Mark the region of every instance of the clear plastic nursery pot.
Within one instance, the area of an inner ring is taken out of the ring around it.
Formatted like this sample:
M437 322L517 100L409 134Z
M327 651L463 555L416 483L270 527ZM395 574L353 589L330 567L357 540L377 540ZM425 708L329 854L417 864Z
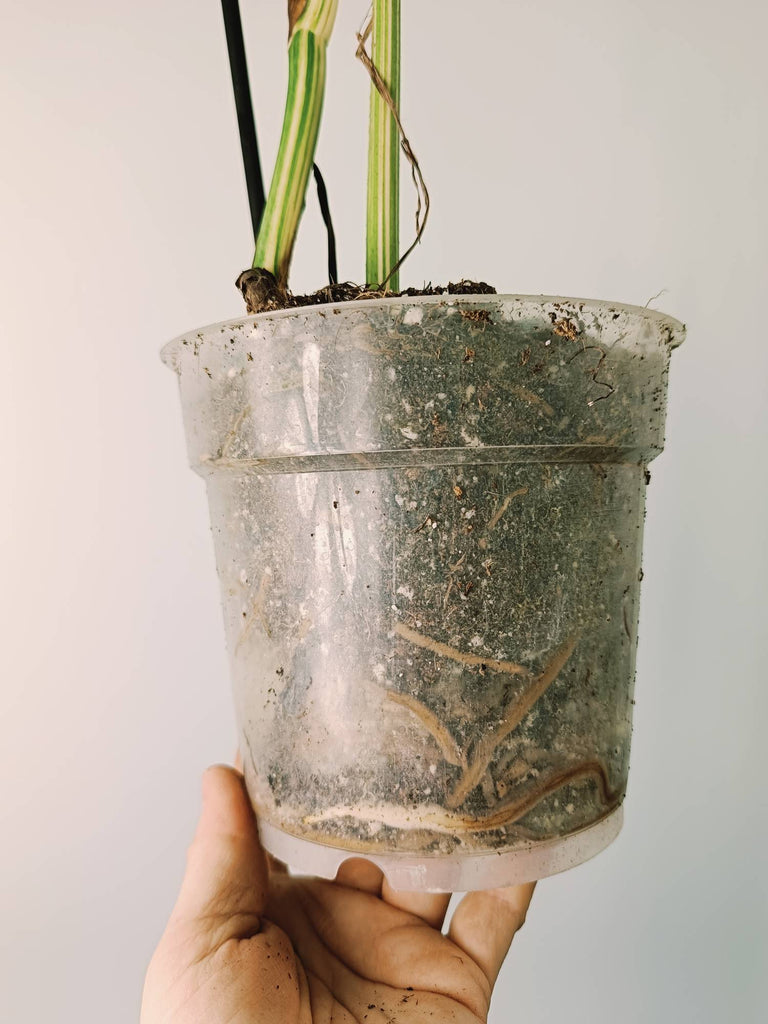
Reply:
M619 833L628 770L647 463L662 450L670 351L683 340L683 325L651 310L587 301L484 295L402 298L302 308L205 327L165 346L164 360L179 376L190 460L207 484L246 777L266 848L298 870L330 877L348 855L365 855L381 866L396 889L463 890L508 884L561 871L598 853Z

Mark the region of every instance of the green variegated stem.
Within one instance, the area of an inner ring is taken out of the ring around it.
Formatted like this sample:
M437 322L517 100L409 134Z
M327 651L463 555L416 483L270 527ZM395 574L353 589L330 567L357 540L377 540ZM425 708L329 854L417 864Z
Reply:
M289 0L290 33L289 38L289 82L284 119L276 163L263 217L256 244L253 266L271 271L281 286L286 286L289 267L313 161L321 117L325 84L327 42L330 38L337 10L337 0Z
M398 291L398 272L388 276L399 259L399 130L391 110L374 83L371 88L367 204L366 282L374 286L385 282L388 289ZM371 61L389 92L395 107L399 111L400 89L400 0L373 0Z

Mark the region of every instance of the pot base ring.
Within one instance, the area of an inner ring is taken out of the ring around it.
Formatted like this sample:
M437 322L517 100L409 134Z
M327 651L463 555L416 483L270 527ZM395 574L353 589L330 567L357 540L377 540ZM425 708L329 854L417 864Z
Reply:
M343 862L352 857L364 857L382 870L392 888L403 891L460 892L509 886L550 876L574 867L590 859L607 847L619 835L623 822L623 807L621 805L600 821L567 837L535 842L511 851L420 857L410 853L363 854L297 837L263 821L258 824L262 843L269 853L289 866L293 874L305 874L332 879Z

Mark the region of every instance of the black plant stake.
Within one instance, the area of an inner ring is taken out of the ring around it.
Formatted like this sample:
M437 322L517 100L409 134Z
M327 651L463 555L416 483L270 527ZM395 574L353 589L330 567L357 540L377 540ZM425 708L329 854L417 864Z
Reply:
M265 205L265 196L249 82L238 0L222 0L222 6L241 146L254 238L257 237Z

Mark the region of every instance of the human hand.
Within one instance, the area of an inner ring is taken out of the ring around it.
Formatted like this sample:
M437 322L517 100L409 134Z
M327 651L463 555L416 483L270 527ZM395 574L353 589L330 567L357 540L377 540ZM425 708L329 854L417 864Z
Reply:
M473 1024L486 1021L493 986L514 935L523 923L535 884L467 894L455 910L447 936L441 930L450 895L392 891L378 867L357 857L343 863L334 881L290 876L284 866L268 857L260 845L256 823L240 772L224 766L213 766L203 777L203 806L178 900L147 971L140 1024L354 1024L442 1022Z

